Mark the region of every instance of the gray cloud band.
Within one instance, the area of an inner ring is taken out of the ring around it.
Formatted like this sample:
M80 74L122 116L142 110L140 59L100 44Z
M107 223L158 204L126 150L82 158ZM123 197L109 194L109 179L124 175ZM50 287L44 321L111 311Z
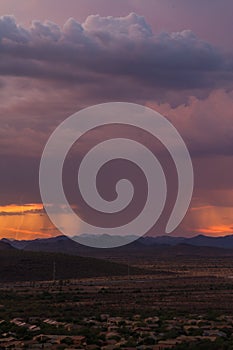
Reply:
M115 213L125 209L132 199L134 190L132 184L126 179L119 180L116 186L117 198L111 202L105 200L100 196L96 187L96 176L101 167L107 162L114 159L121 158L132 161L141 168L147 180L148 190L148 196L144 207L140 214L129 223L118 227L110 228L96 227L85 222L74 212L69 203L64 192L62 177L64 161L71 147L82 135L96 127L113 124L129 125L143 129L159 140L168 150L175 164L178 177L178 192L174 207L166 227L166 232L170 233L180 224L189 206L193 189L193 169L191 159L187 148L179 133L171 123L161 115L153 110L143 106L131 103L113 102L92 106L74 114L61 123L49 138L41 158L39 179L41 196L46 211L53 224L64 234L83 244L90 246L102 248L109 248L127 244L146 233L155 225L163 210L167 195L166 177L159 162L153 153L143 145L138 142L128 139L116 138L99 143L86 154L81 163L78 174L78 183L81 194L86 203L93 208L104 213ZM108 234L100 239L91 240L90 236L80 235L87 234L95 235Z
M60 84L89 85L97 84L99 90L100 88L99 80L114 76L118 78L129 77L138 82L143 82L143 86L148 88L169 89L173 90L182 89L206 89L218 87L232 87L232 56L226 55L223 51L200 39L191 30L184 30L180 32L168 33L153 33L150 27L144 18L134 13L124 17L113 17L89 16L83 25L71 18L61 27L49 21L43 23L39 21L33 21L30 28L21 27L12 16L0 16L0 45L1 49L0 74L4 76L24 77L56 81ZM108 85L105 80L103 87Z

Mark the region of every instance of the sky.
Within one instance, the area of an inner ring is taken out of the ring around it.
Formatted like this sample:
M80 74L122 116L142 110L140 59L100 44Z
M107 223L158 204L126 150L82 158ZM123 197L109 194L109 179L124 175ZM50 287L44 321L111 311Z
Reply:
M48 237L59 234L44 212L40 197L38 181L40 158L48 137L60 123L73 113L93 104L116 101L133 102L153 108L168 118L181 134L190 151L194 167L195 187L190 207L183 221L173 234L191 236L198 234L206 234L215 236L233 234L233 43L232 39L233 27L232 19L233 5L232 0L117 0L30 0L1 0L0 5L0 175L0 236L21 239ZM77 211L97 222L103 218L80 208L71 175L75 162L80 162L91 141L87 139L79 143L67 163L67 192L73 205L77 205ZM94 137L95 142L125 131L110 128L106 130L97 130ZM164 234L164 225L170 210L169 203L163 217L149 234L155 235ZM120 167L115 165L103 182L110 193L109 185ZM143 142L156 151L157 146L153 146L147 135L142 135ZM139 200L143 201L144 191L142 186L137 195ZM124 165L125 172L132 178L134 172ZM139 210L132 206L132 211L124 220ZM175 176L170 176L170 182L175 184ZM169 171L170 167L167 159L165 165ZM105 222L114 222L111 216Z

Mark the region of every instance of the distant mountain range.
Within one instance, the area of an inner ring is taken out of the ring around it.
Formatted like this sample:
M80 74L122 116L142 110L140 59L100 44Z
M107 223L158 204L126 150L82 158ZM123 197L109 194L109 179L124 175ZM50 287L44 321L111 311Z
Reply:
M153 245L157 244L158 245L164 244L168 245L175 246L179 244L186 244L195 246L216 247L218 248L233 249L233 235L229 235L222 237L215 237L202 235L198 235L190 238L182 237L163 236L155 237L145 237L138 239L144 244Z
M176 246L180 244L185 244L202 247L211 247L229 249L233 249L233 235L229 235L222 237L214 237L202 235L197 235L199 236L191 237L192 238L182 237L165 236L151 237L147 236L138 238L138 240L136 236L125 236L124 238L126 243L135 239L134 243L128 244L131 245L137 243L145 246L164 245L172 246ZM122 242L122 237L118 236L112 236L104 234L105 235L89 235L85 234L78 237L72 237L73 240L83 244L88 243L91 245L95 246L97 241L100 241L104 247L104 242L110 242L112 239L115 242Z
M212 237L203 235L199 235L191 238L181 237L164 236L152 237L141 237L131 243L118 248L98 249L89 247L81 244L74 240L76 237L71 238L64 236L59 236L46 239L24 240L11 240L4 238L0 241L0 250L4 249L15 248L20 250L31 251L58 252L75 255L86 255L84 256L93 255L105 255L105 253L109 252L109 254L117 252L123 253L128 252L142 251L142 252L155 250L157 251L167 249L171 251L178 251L178 245L180 250L182 246L183 249L190 250L191 247L205 247L222 249L233 250L233 235L229 235L222 237ZM87 241L87 236L91 243L92 242L97 239L102 240L108 239L108 235L102 235L98 236L94 235L85 235L85 241ZM187 246L191 246L189 249L187 249ZM82 238L78 240L82 242ZM130 239L132 240L132 235Z
M72 237L73 240L83 245L96 248L121 247L119 246L127 245L134 241L138 239L138 237L133 235L124 235L126 236L118 235L114 235L104 234L100 235L90 234L83 234L81 235Z

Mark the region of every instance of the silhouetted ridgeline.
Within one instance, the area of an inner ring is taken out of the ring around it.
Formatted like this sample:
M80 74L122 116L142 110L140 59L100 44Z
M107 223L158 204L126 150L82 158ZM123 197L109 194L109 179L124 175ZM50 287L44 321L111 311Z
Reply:
M55 266L55 279L74 279L94 277L103 277L127 275L128 273L128 266L123 264L116 263L93 258L81 257L57 253L33 252L18 250L12 247L0 251L0 282L23 281L52 280L54 276L54 264ZM143 270L131 267L131 272L134 274L140 274L144 273Z
M52 280L54 275L54 263L55 265L55 275L56 279L69 279L95 277L121 276L128 274L128 263L143 267L143 261L148 261L180 257L190 257L194 256L209 257L216 257L233 256L233 236L220 237L216 238L204 236L200 235L192 238L162 236L160 237L147 237L138 239L132 243L118 248L106 249L100 249L92 248L82 245L67 237L62 236L46 239L39 239L27 241L23 241L3 239L0 242L0 281ZM149 272L143 268L141 269L130 266L130 274L144 274Z

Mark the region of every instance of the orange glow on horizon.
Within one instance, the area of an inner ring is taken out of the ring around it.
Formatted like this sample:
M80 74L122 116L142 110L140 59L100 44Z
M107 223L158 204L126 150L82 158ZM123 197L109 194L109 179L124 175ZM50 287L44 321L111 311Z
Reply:
M55 228L44 211L42 203L31 203L21 205L15 204L4 206L0 206L0 238L6 238L22 240L29 240L39 238L47 238L57 236L62 234L59 230ZM233 233L233 226L232 207L221 207L213 206L206 204L190 208L188 215L182 224L181 228L183 236L189 235L190 231L194 235L202 234L215 237L218 236L225 236ZM64 214L61 217L61 227L68 222L72 227L71 232L77 228L76 226L72 226L72 222L69 217Z
M203 228L196 230L196 232L208 235L215 236L224 236L232 234L232 227L227 225L213 225L215 226L210 226L207 228Z
M7 214L19 214L19 215L26 212L31 212L41 210L43 210L43 204L33 204L29 203L31 204L22 204L24 205L13 204L4 206L0 206L0 215Z
M6 238L20 240L29 240L39 238L48 238L58 236L64 234L56 228L52 223L49 218L46 214L43 208L43 204L31 203L30 204L16 205L0 206L0 238ZM72 233L77 234L77 222L71 218L68 214L62 212L57 214L59 217L60 227L67 226Z
M198 234L202 234L215 237L218 236L224 236L228 235L233 234L233 215L232 217L233 212L232 207L228 206L224 207L225 206L218 206L207 204L203 205L197 206L190 208L187 221L186 226L189 232L193 232L194 235Z
M53 228L46 215L43 214L43 204L39 203L31 203L27 204L21 204L23 205L13 204L4 206L0 206L0 238L7 238L12 239L27 240L39 238L48 238L58 234L55 228Z
M20 240L31 240L39 238L49 238L60 235L58 234L52 235L48 233L37 232L32 230L18 229L12 228L8 228L5 230L9 232L9 235L6 235L8 236L3 238L19 239L19 237L16 238L16 233L18 237L20 234Z

